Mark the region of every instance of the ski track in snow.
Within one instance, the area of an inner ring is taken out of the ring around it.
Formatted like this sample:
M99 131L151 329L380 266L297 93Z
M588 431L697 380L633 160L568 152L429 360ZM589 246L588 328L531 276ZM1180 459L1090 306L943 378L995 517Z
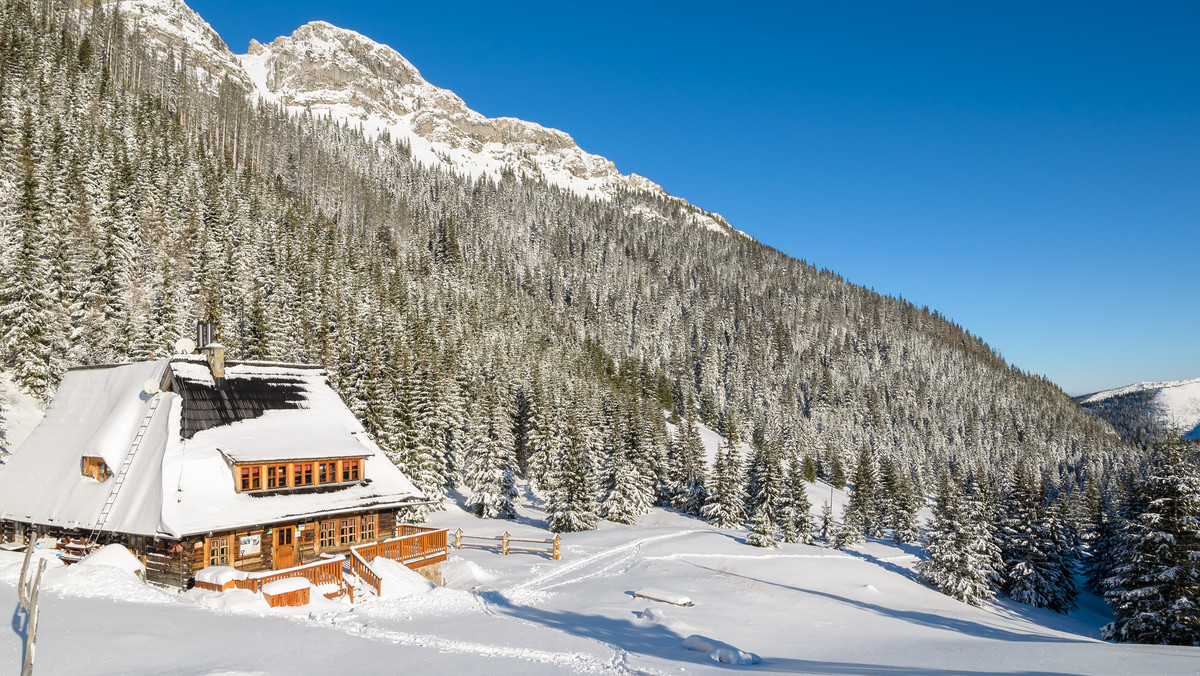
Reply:
M638 539L614 548L607 549L569 564L542 578L528 581L510 588L512 592L531 591L545 591L600 576L635 557L643 545L699 532L698 530L688 530ZM616 561L596 571L550 584L545 583L575 572L614 555L624 555Z
M624 657L607 662L576 652L559 652L525 648L518 648L463 641L457 641L430 634L417 634L368 626L357 619L343 620L334 617L332 625L350 634L400 645L433 648L446 653L470 654L486 657L498 657L550 664L571 669L579 673L603 673L615 670L619 673L636 673L623 666Z

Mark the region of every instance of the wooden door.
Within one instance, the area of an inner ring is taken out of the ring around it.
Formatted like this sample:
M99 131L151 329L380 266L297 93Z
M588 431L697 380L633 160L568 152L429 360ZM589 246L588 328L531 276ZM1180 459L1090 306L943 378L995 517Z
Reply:
M274 569L290 568L297 565L297 554L294 542L294 527L277 527L274 532L273 553Z

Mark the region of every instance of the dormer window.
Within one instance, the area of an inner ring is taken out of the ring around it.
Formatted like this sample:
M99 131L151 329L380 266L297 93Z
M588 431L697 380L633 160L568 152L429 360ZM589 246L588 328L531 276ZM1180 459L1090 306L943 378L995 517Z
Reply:
M293 487L309 486L313 485L313 463L294 464L294 472Z
M261 487L261 466L243 466L241 469L241 490L259 490Z
M363 480L363 457L342 459L325 459L262 463L233 462L235 484L238 492L270 492L358 483Z
M287 465L273 465L266 468L267 476L267 484L266 488L269 490L287 488Z
M91 478L99 482L107 481L113 475L104 459L97 456L86 456L81 459L81 472L83 476Z

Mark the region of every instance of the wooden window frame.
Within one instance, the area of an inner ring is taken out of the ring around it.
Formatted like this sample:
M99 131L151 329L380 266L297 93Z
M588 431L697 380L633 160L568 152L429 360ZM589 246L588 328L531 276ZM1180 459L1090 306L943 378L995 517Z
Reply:
M298 488L310 486L314 485L314 462L298 462L291 465L292 469L292 487Z
M266 475L267 479L264 488L266 490L279 490L288 488L288 465L274 463L266 465ZM279 484L282 479L282 485Z
M262 489L262 465L239 465L240 471L240 491L257 491Z
M374 514L370 515L365 515L361 517L359 527L359 538L361 542L373 542L377 540L378 530L378 516Z
M230 556L231 550L230 536L222 536L209 539L205 546L207 566L229 566L231 560Z
M338 542L340 546L346 546L358 543L358 517L350 517L338 520Z
M233 463L233 479L236 492L277 492L296 488L357 483L363 481L366 456L343 459L317 458L319 459L249 463Z
M331 549L338 546L338 526L336 520L327 520L319 523L318 528L318 532L317 545L318 549Z

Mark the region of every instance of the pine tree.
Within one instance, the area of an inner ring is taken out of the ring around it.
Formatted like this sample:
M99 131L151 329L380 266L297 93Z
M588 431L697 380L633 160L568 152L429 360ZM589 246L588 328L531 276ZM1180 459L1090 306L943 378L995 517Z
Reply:
M1125 540L1105 597L1111 606L1116 620L1102 629L1102 637L1107 640L1176 645L1200 645L1200 474L1182 442L1172 439L1160 452L1149 477L1141 482L1134 494L1140 494L1145 506L1134 518L1126 522L1123 534Z
M738 439L732 431L722 441L715 459L709 489L709 495L701 513L708 522L719 528L738 528L745 522L746 516L744 507L745 487L745 480L740 452L737 448Z
M1087 556L1084 562L1085 586L1092 593L1102 595L1108 590L1106 580L1112 576L1116 564L1117 542L1120 534L1119 523L1115 515L1111 514L1109 505L1101 499L1096 505L1091 517L1091 522L1085 542L1087 550Z
M833 544L833 538L835 534L836 525L833 516L832 506L829 501L823 502L818 522L818 536L826 546Z
M676 483L672 497L672 506L688 514L699 515L704 505L707 494L705 487L705 460L703 443L689 406L688 414L677 428L674 444L676 461Z
M853 490L843 515L843 530L851 528L861 528L864 535L871 537L881 537L885 534L884 527L885 521L880 496L880 487L879 472L872 454L865 445L860 451L853 479ZM862 542L862 537L847 533L843 541L847 543Z
M466 505L475 515L484 518L511 518L515 516L515 510L512 500L516 497L515 476L515 460L508 417L496 396L491 395L486 419L477 422L467 449L467 470L466 483L471 492Z
M1064 573L1069 568L1069 553L1065 551L1060 522L1048 505L1044 489L1040 488L1022 463L1017 468L1005 497L1004 515L999 529L1005 569L1005 592L1015 601L1066 613L1074 608L1075 586Z
M649 479L643 473L627 447L623 443L609 459L608 468L607 491L602 504L602 514L605 519L626 524L635 524L638 518L650 511L651 504L649 497L651 491Z
M975 605L980 605L994 597L993 584L999 576L992 563L998 550L982 528L985 520L970 498L965 497L956 478L945 474L941 480L932 520L923 539L927 557L917 564L917 571L921 578L951 597Z
M566 433L561 452L555 454L554 468L547 508L549 529L554 532L573 532L596 529L598 521L595 498L596 489L590 464L590 456L579 420L573 414L568 421Z
M775 547L780 539L780 520L790 516L789 509L790 498L786 485L786 477L779 451L773 443L764 443L760 453L758 477L756 494L752 495L749 502L751 511L751 536L747 540L749 544L762 547Z
M6 409L6 403L0 395L0 465L5 464L7 458L10 454L8 447L7 430Z
M811 504L807 496L807 483L804 476L805 470L804 463L794 456L790 463L785 484L785 495L783 508L779 518L781 538L784 542L808 544L812 541L814 524L811 513Z

